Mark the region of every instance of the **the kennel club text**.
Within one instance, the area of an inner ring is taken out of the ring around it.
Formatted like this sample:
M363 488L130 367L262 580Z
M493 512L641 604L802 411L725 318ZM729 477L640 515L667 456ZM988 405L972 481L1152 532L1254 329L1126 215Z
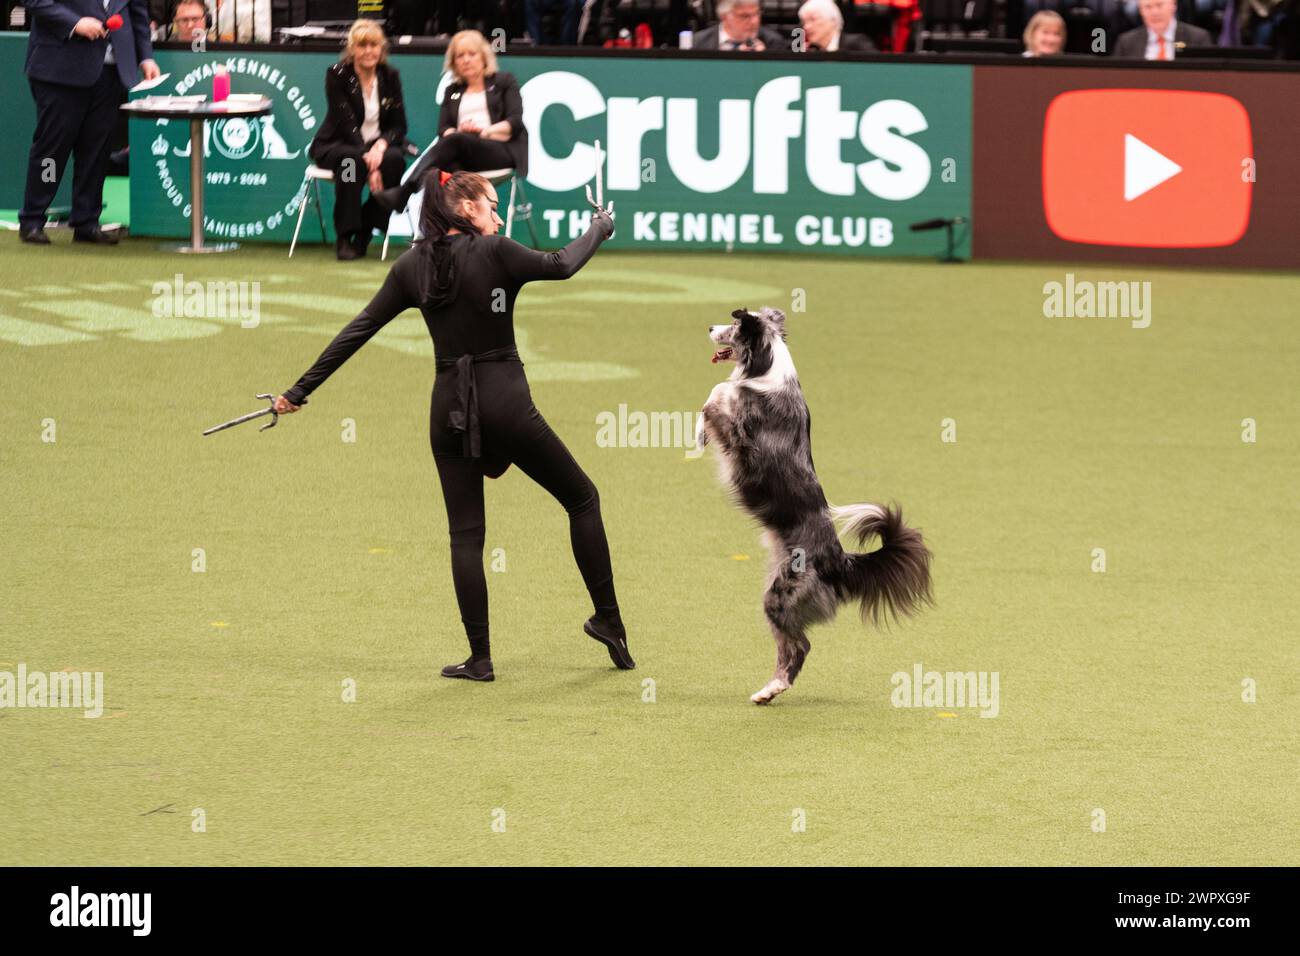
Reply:
M636 211L633 216L633 238L637 241L682 242L705 242L729 245L782 245L785 241L785 234L778 230L778 218L771 214L700 213L669 211L656 212ZM802 215L793 222L793 233L797 242L805 246L886 247L892 245L894 237L892 220L883 217Z
M730 248L736 246L780 246L787 241L782 220L774 214L742 213L708 213L688 211L633 211L632 215L632 238L638 242L666 242L707 243ZM894 239L893 220L882 217L801 215L793 221L793 234L799 245L855 248L865 246L876 248L892 246ZM590 226L590 212L558 209L543 210L548 239L569 241L583 235Z

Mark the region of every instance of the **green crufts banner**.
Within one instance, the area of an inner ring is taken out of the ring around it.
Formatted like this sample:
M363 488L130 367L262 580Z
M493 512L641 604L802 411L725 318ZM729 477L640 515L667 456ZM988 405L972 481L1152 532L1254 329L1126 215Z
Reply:
M501 65L520 79L531 143L528 189L535 224L546 246L560 246L584 230L588 213L582 189L593 177L595 140L606 150L605 196L616 201L619 229L611 245L635 248L715 248L826 252L853 255L932 255L942 243L935 233L911 233L907 224L921 220L971 215L971 67L957 65L545 57L501 57ZM310 141L324 116L324 73L333 55L272 50L263 55L161 51L157 60L170 78L158 92L208 93L214 65L225 64L236 92L265 93L275 102L274 114L259 120L230 119L207 124L207 235L217 239L288 241L293 230ZM160 120L132 120L132 233L184 237L189 202L187 124ZM391 61L401 71L411 139L422 147L433 139L442 89L441 56L398 54ZM304 239L319 239L314 212L304 226ZM332 189L324 187L327 226ZM969 254L962 229L958 255ZM516 222L515 238L527 235Z

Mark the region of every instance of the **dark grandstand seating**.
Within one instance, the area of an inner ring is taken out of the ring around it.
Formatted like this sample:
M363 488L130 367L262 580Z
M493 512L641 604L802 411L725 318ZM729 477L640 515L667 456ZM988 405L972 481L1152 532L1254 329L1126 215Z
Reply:
M898 43L935 52L1012 53L1012 43L957 43L959 38L1018 41L1028 16L1023 0L920 0L923 18L912 27L911 41L901 32ZM634 37L639 26L650 29L653 47L676 48L681 30L697 30L717 22L717 0L595 0L582 44L599 47L624 32ZM384 15L390 34L444 35L467 26L488 31L501 26L513 42L524 35L523 0L384 0ZM1140 24L1135 2L1120 0L1045 0L1043 7L1060 13L1067 22L1067 53L1093 53L1093 31L1105 30L1108 51L1119 34ZM846 32L868 34L880 49L889 49L891 33L906 20L888 0L835 0L843 15ZM271 0L273 29L309 23L344 25L356 17L357 0ZM1227 0L1211 0L1198 6L1195 0L1178 0L1178 19L1207 29L1216 40L1222 29ZM760 0L765 26L788 33L799 25L798 10L803 0ZM1297 12L1275 32L1275 42L1285 56L1300 57L1300 0L1287 0L1286 7ZM0 0L4 5L4 28L26 30L27 17L20 0ZM162 23L169 22L174 0L149 0L151 18ZM1241 40L1250 43L1249 30Z
M1082 54L1109 52L1118 34L1113 24L1109 23L1102 12L1101 4L1095 1L1073 0L1067 4L1063 4L1058 10L1066 22L1066 39L1065 52ZM1094 49L1095 31L1103 31L1105 44Z
M924 33L936 36L988 36L991 30L994 5L990 0L923 0L922 5Z

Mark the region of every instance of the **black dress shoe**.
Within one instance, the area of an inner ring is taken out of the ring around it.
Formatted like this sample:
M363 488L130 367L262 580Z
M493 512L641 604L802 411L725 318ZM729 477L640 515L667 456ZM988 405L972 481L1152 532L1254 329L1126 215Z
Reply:
M618 669L634 669L636 665L628 650L626 635L621 629L616 629L596 614L583 624L584 633L606 646L611 660Z
M19 233L20 240L24 242L41 245L48 245L52 243L42 227L38 226L31 229L24 230L20 228Z
M366 228L350 237L350 243L353 249L356 253L358 259L365 259L368 248L372 238L372 229Z
M74 230L73 241L109 245L117 244L120 240L115 233L108 233L97 227L92 229Z
M463 679L484 682L494 682L494 673L490 657L476 660L472 657L460 664L448 665L441 669L441 676L446 678Z
M350 237L339 237L336 241L336 258L340 261L351 261L359 258L357 250L353 244Z

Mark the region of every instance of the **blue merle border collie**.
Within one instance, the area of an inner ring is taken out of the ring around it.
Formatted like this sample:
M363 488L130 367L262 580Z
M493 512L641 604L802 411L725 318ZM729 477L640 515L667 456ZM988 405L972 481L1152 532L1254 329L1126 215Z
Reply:
M809 626L834 618L841 604L858 599L863 621L879 626L931 603L929 563L931 556L918 531L906 526L897 507L872 504L828 505L814 468L811 452L810 416L786 342L785 315L777 309L763 308L756 313L737 309L731 324L710 326L709 336L718 347L712 361L734 361L732 376L714 387L697 422L697 447L714 446L721 478L737 503L763 526L762 542L769 549L770 565L763 607L776 643L776 666L772 679L750 699L757 704L767 704L793 684L811 648L806 633ZM882 545L871 553L846 552L839 541L837 526L860 546L876 536Z

